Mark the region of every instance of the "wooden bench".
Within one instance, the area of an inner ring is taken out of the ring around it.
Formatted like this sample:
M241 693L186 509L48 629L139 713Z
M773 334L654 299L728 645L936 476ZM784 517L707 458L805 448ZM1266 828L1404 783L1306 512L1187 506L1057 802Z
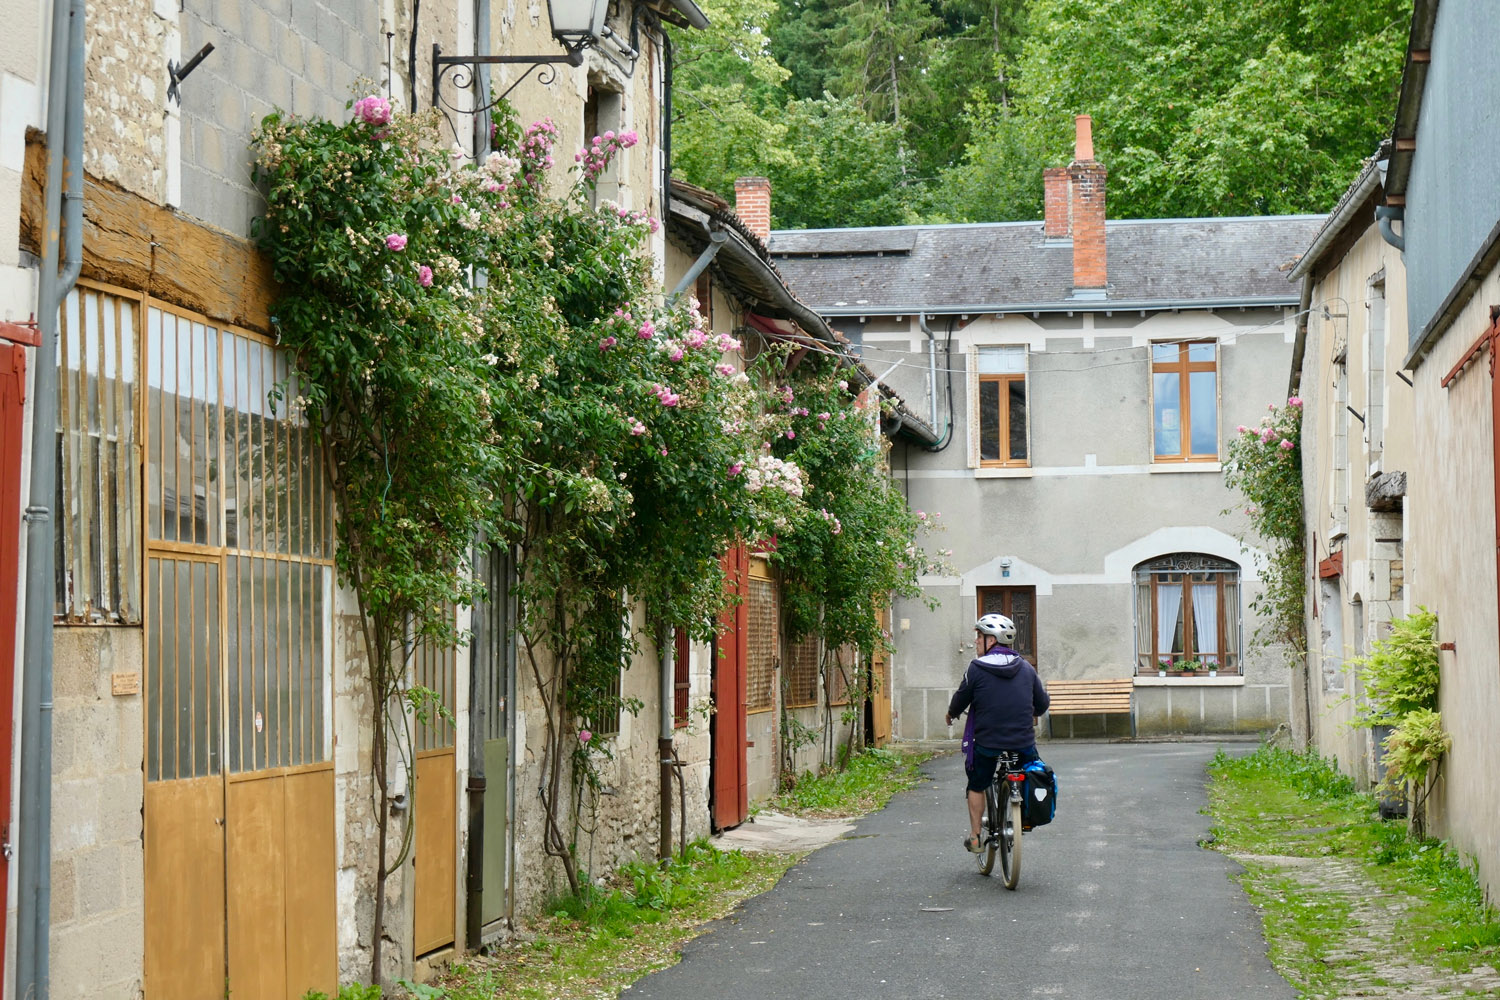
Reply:
M1092 680L1050 680L1045 683L1051 701L1048 712L1049 739L1052 735L1052 718L1059 715L1124 714L1130 716L1132 737L1136 734L1135 716L1132 707L1133 679L1127 677Z

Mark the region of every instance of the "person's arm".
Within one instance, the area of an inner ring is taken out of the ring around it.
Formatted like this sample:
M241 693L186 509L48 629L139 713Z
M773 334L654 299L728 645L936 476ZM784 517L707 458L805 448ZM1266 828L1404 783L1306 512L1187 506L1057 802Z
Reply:
M972 702L972 689L970 683L970 671L967 667L959 687L951 697L946 716L946 721L949 726Z
M1033 668L1033 716L1038 718L1045 713L1050 705L1050 697L1038 673Z

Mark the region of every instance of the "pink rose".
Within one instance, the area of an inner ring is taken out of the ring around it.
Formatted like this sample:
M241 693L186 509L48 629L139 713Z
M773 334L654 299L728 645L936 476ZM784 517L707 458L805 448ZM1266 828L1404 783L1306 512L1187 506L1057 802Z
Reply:
M1304 405L1301 397L1293 396L1288 398L1288 405L1289 405L1295 408L1300 408Z
M376 95L372 95L361 99L354 104L353 109L355 117L359 120L369 125L384 125L390 121L392 114L391 106L389 101Z
M433 272L430 266L424 264L418 267L418 279L420 284L424 287L431 287L433 283Z
M579 743L588 743L592 737L592 733L588 730L581 730L578 734Z
M385 242L388 249L392 251L400 251L404 250L408 243L408 239L405 235L392 233L386 237Z
M743 463L738 461L729 465L727 472L727 478L733 478L740 474L744 467Z
M639 339L650 339L654 336L656 329L652 321L648 319L642 323L638 330L637 335Z
M1278 446L1281 450L1288 451L1292 450L1294 447L1293 443L1287 439L1283 439Z

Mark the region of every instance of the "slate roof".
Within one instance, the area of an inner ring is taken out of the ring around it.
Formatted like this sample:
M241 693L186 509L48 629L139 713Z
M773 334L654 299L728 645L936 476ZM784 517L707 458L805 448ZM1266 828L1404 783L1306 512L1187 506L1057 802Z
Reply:
M1044 238L1042 222L774 231L769 242L772 259L797 296L825 315L908 314L918 311L968 313L1297 304L1299 291L1287 275L1328 217L1321 215L1267 217L1108 221L1106 227L1109 284L1106 300L1072 298L1072 241Z

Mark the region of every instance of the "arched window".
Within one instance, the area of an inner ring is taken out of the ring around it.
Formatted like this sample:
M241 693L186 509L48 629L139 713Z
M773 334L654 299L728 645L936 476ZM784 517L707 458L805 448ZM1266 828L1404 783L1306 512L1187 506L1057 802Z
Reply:
M1241 669L1241 625L1239 567L1230 561L1198 553L1177 553L1141 563L1135 568L1137 672L1143 674L1182 669L1181 663L1238 674Z

